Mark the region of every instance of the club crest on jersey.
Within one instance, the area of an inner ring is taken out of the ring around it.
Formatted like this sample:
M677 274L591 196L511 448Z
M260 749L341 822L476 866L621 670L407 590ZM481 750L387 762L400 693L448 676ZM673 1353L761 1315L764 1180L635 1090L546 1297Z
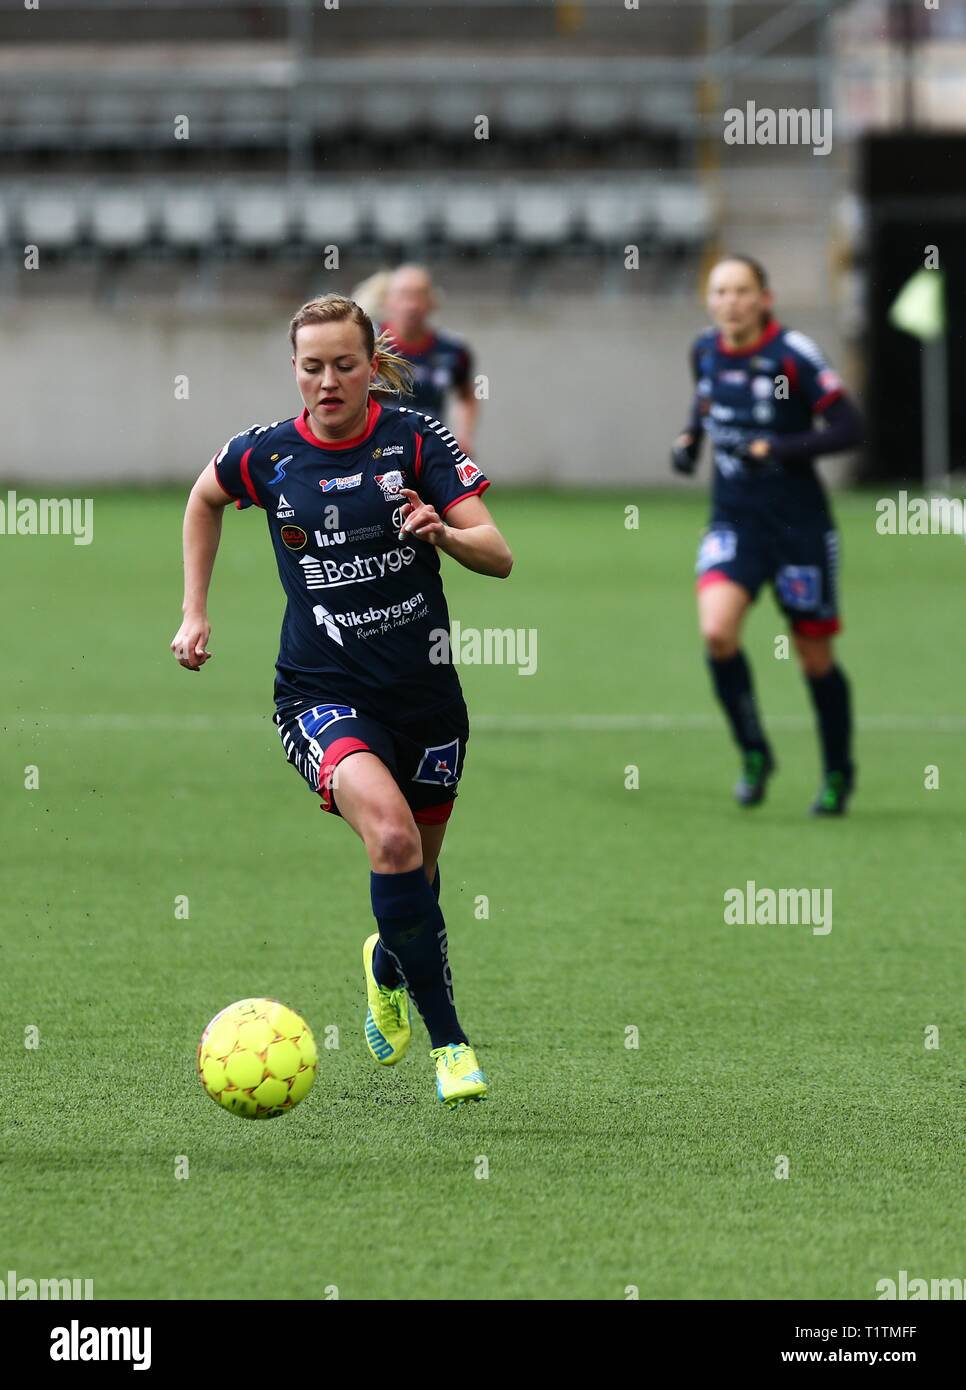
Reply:
M455 470L461 483L465 486L471 485L483 476L481 470L470 459L464 462L455 464Z
M320 479L319 484L323 492L340 492L352 489L360 486L362 479L362 473L331 479Z
M374 480L381 490L385 501L394 503L402 501L401 489L404 485L404 476L402 470L393 470L387 473L375 475Z
M412 781L427 784L449 786L455 785L458 781L459 755L459 738L448 744L427 747Z

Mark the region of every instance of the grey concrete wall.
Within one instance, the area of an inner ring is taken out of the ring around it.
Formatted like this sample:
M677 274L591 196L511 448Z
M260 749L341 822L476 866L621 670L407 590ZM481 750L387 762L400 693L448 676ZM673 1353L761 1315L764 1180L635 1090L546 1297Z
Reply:
M182 481L193 479L227 437L250 425L290 417L301 406L287 357L287 309L138 307L115 310L61 300L62 306L21 303L6 311L0 323L0 368L5 406L0 457L0 480L20 485ZM570 298L492 303L447 299L445 325L467 337L477 353L477 369L490 379L477 450L479 464L497 481L573 486L670 482L666 454L685 418L690 390L686 348L705 321L699 305ZM813 335L840 367L844 365L833 313L819 310L794 315L794 325ZM175 378L188 377L189 400L175 400ZM825 464L822 471L834 482L842 469Z

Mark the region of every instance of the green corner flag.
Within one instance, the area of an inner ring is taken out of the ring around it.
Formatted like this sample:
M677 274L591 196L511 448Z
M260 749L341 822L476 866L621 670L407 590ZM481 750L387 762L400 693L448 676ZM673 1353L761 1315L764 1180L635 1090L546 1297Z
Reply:
M943 273L939 270L930 270L923 268L916 272L906 283L891 306L888 317L892 325L923 340L930 341L938 339L944 334L946 325L944 283Z

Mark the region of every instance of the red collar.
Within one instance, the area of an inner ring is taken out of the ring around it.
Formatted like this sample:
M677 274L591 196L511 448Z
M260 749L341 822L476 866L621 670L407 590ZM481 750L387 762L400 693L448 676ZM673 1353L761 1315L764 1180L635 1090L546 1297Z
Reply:
M772 318L759 337L750 344L740 348L730 348L725 345L719 333L717 340L717 350L728 356L739 357L747 356L756 352L769 343L781 332L781 325Z
M391 324L386 324L385 328L398 348L405 354L420 354L429 350L436 341L436 336L432 331L428 331L419 338L411 341L405 339L395 330Z
M345 450L359 445L371 435L382 410L381 404L370 396L366 424L363 431L355 437L344 440L325 442L318 438L308 422L308 409L304 408L300 416L294 418L293 423L296 430L305 441L322 450Z

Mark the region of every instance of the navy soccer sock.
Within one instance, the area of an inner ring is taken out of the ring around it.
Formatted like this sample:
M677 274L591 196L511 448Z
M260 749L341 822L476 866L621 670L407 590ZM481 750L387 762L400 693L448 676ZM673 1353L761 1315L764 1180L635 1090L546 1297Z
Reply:
M851 756L851 704L849 683L839 666L834 666L823 676L806 678L818 722L825 772L839 771L851 778L853 771Z
M735 739L740 748L745 751L759 750L771 755L758 714L750 668L743 652L739 650L731 657L719 659L708 656L708 663L717 697L725 711Z
M379 985L389 989L399 988L403 981L397 965L384 947L383 942L378 940L374 949L372 960L372 968L374 977ZM438 903L440 895L440 878L439 867L437 863L434 879L431 886Z
M448 946L445 923L433 890L421 867L407 872L394 874L371 872L371 899L381 941L387 953L398 965L408 990L425 1022L433 1049L454 1042L468 1042L456 1016L448 958Z

